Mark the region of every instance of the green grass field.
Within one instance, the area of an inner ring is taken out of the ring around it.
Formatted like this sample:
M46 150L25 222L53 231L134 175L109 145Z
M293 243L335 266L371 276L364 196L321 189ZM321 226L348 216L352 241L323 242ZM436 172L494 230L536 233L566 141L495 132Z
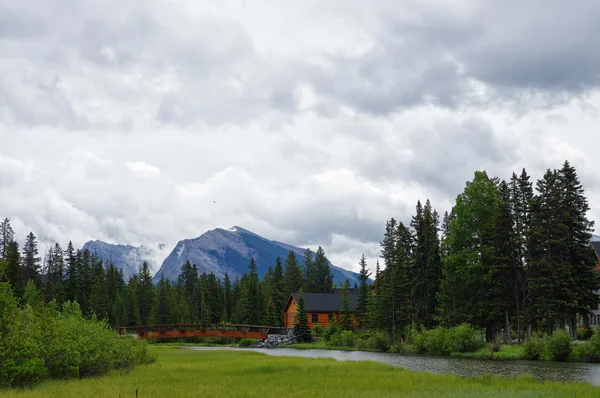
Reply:
M273 357L253 352L227 351L196 351L170 347L153 347L149 349L159 357L156 363L138 367L126 374L114 372L100 378L63 381L48 381L28 390L14 390L0 393L0 397L135 397L135 390L139 388L139 397L373 397L567 397L600 397L600 388L580 383L537 382L529 378L509 379L490 376L464 379L455 376L418 373L374 362L339 362L329 359L317 359Z

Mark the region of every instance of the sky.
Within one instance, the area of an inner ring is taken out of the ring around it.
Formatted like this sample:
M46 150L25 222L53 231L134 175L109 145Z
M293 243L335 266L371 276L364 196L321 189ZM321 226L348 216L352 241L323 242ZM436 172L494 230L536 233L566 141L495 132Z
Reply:
M354 271L363 252L373 269L387 219L409 221L417 201L429 199L440 214L449 209L476 169L504 179L525 168L534 180L568 160L576 167L591 205L590 218L600 222L600 113L600 23L600 2L593 0L486 1L482 0L341 0L289 2L258 0L146 0L140 3L111 0L0 0L0 218L9 217L20 240L32 230L43 243L72 241L78 247L95 238L112 243L153 246L163 242L170 251L180 239L194 238L211 229L241 226L268 238L300 246L323 247L332 263Z

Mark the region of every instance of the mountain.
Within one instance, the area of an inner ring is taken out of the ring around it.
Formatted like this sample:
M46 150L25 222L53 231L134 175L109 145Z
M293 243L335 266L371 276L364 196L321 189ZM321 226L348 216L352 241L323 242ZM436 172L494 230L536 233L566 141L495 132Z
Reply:
M302 255L305 249L266 239L250 231L237 226L226 230L219 228L207 232L197 238L180 241L170 255L166 258L161 267L154 277L154 283L158 282L161 278L176 281L180 273L181 266L188 260L199 268L200 272L214 273L219 278L223 278L226 271L232 279L248 271L248 265L252 256L256 262L259 275L262 279L269 266L274 266L278 256L284 264L289 251L294 251L298 256L299 264L303 262ZM348 279L351 285L359 283L358 274L330 264L335 283L339 284Z
M107 266L111 261L117 269L122 269L125 281L129 280L131 276L137 273L140 266L146 261L150 269L156 269L159 259L164 258L164 244L157 245L157 248L144 246L136 247L129 245L123 245L111 244L98 240L86 242L82 250L88 249L92 254L96 254L103 262Z

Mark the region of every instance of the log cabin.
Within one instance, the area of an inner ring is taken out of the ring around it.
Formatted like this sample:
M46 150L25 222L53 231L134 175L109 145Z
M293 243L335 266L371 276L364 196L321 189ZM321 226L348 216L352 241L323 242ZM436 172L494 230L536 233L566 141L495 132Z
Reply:
M334 293L303 293L308 320L310 329L318 324L325 327L332 321L338 318L341 310L343 293L342 289L335 289ZM284 308L284 327L289 328L293 328L297 309L297 304L299 297L299 293L292 293L288 299ZM348 294L350 311L355 313L358 300L358 289L350 288Z
M590 245L594 250L596 262L596 267L593 269L596 271L600 271L600 241L594 241L590 242Z

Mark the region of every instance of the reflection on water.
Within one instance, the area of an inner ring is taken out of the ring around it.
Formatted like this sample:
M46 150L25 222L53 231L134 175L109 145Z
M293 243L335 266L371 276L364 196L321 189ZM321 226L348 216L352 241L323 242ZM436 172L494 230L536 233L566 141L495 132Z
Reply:
M448 357L415 356L384 353L374 353L355 351L312 350L301 350L280 348L270 349L247 349L223 347L184 347L199 350L214 350L225 349L255 351L274 356L288 356L312 358L331 358L341 361L356 361L367 360L376 361L398 366L415 371L422 371L434 373L459 375L464 377L490 374L508 377L530 375L539 380L574 381L588 382L594 385L600 386L600 364L548 362L544 361L495 361L479 359Z

